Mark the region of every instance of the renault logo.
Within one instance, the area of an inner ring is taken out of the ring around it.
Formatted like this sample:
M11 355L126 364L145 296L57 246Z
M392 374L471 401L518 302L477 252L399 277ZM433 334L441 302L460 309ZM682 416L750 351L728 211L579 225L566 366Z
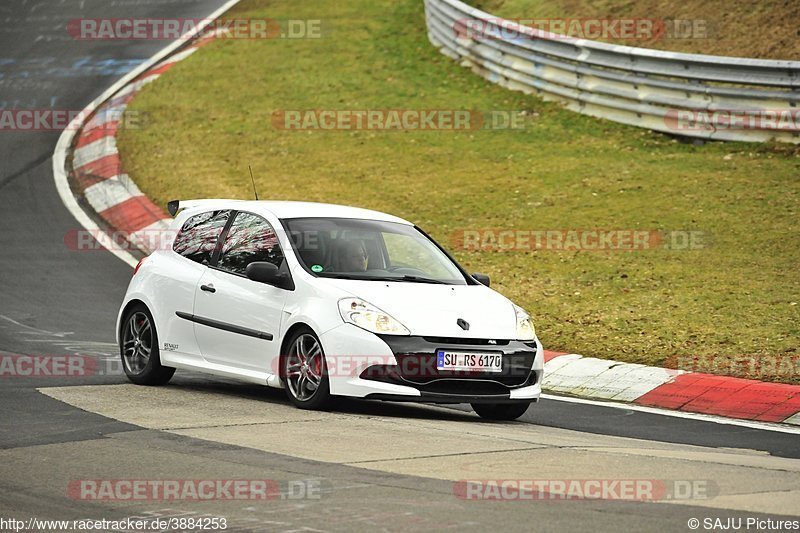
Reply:
M460 329L466 330L464 331L469 330L470 326L468 322L467 322L463 319L459 318L458 320L457 318L457 325L462 328Z

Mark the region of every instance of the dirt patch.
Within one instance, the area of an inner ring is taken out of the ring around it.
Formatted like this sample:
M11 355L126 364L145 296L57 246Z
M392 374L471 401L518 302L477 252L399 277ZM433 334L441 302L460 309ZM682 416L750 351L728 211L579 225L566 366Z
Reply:
M624 38L614 38L612 30L596 40L633 46L693 53L771 59L800 60L800 3L796 0L773 0L757 2L732 2L728 0L640 0L634 1L602 0L475 0L468 3L493 14L507 18L522 19L655 19L664 21L667 31L658 37L643 32ZM576 25L573 30L580 31Z

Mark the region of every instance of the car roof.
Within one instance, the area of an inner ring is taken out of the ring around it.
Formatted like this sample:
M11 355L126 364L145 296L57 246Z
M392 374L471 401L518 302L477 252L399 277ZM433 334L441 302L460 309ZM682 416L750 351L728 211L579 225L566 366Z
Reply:
M280 219L305 218L348 218L374 220L393 222L411 225L411 223L401 218L381 212L355 207L324 203L291 201L241 200L224 199L180 200L180 207L196 211L204 209L234 209L261 213L268 212Z

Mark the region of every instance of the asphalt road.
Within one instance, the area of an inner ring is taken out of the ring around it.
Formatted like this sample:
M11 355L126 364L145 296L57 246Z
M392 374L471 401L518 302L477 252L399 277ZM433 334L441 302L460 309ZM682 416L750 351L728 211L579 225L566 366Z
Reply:
M5 250L0 256L0 353L45 355L113 353L113 330L116 313L130 276L130 267L106 252L73 252L64 245L64 236L79 225L63 205L54 186L51 157L60 131L26 131L0 130L0 249ZM223 4L223 0L4 0L0 6L0 109L79 111L112 83L169 43L161 41L89 41L72 39L66 28L69 21L82 18L204 17ZM14 384L0 378L0 426L4 435L27 434L48 438L45 434L97 435L97 426L109 423L86 414L63 409L44 400L33 388L33 383ZM92 382L119 382L118 376L92 378Z
M617 409L546 400L530 409L521 424L483 424L470 414L426 407L346 403L341 414L294 415L278 392L180 373L166 391L189 394L186 405L174 405L169 398L143 397L125 386L112 344L115 315L130 276L130 267L107 252L75 252L64 246L64 236L78 225L60 201L53 182L51 157L59 132L0 131L0 356L83 354L99 360L99 374L83 377L0 377L0 518L119 518L137 514L149 516L227 516L233 530L408 530L501 528L511 530L686 530L686 517L744 517L771 506L751 507L735 500L709 508L691 500L680 504L576 501L544 503L465 501L454 497L452 481L465 466L445 459L424 463L442 451L428 448L411 457L341 458L311 444L332 439L341 454L393 447L393 429L386 424L403 424L403 432L429 444L439 442L429 433L447 425L449 443L468 449L482 439L505 439L519 431L521 471L558 463L550 475L578 479L624 475L717 480L729 490L748 493L747 473L760 480L759 492L768 493L771 483L785 495L800 490L800 479L792 461L800 458L800 436ZM204 17L224 2L218 0L4 0L0 6L0 109L80 110L114 81L167 44L161 41L77 41L66 32L65 23L76 18ZM312 476L321 480L325 496L319 501L282 500L264 505L236 502L140 502L134 505L76 500L66 495L65 484L74 479L119 479L135 477L153 479L267 478L286 482ZM193 419L203 427L215 404L238 400L232 407L268 417L232 425L229 433L177 433L155 416L159 411ZM592 455L588 462L582 459L593 441L605 450L622 446L623 455ZM719 469L704 464L734 464L743 471L728 481ZM281 423L302 422L307 433L295 435L269 417L281 417ZM774 514L800 515L799 498ZM264 437L253 443L249 423L261 429ZM620 461L618 469L594 468L605 461ZM563 449L574 448L582 451L560 462ZM124 403L126 412L107 412L105 407ZM479 436L468 428L470 423L493 434ZM663 456L663 463L648 465L650 456ZM494 474L490 462L480 473ZM285 444L286 434L298 440ZM140 410L149 416L130 416Z

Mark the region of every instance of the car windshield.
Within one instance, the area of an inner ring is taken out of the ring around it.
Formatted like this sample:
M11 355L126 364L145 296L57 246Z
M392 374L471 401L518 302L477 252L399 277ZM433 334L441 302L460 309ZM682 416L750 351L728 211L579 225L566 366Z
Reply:
M373 220L330 218L296 218L283 221L299 260L307 270L320 277L365 280L466 285L465 277L454 263L431 239L414 227L405 224Z

